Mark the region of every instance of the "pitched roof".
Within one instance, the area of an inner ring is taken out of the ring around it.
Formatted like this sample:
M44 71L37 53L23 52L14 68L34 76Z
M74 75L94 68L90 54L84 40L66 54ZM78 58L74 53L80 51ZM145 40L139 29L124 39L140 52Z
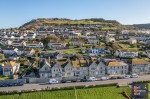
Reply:
M108 66L120 66L120 62L110 62L109 61Z
M150 62L148 62L143 59L132 59L132 65L137 65L144 64L148 64Z
M119 66L128 65L126 63L115 61L111 62L109 62L107 66Z
M77 68L80 67L79 61L72 61L73 67Z
M69 64L73 65L70 63L72 62L67 62L61 65L62 67L63 68Z
M42 68L45 64L50 67L51 66L45 58L40 64L40 68Z
M13 67L17 65L17 63L12 61L8 62L3 66Z

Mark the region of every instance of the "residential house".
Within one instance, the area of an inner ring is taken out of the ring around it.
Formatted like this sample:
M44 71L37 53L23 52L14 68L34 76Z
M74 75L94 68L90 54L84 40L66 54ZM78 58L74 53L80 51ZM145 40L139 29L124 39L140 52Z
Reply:
M94 38L90 38L89 40L88 38L88 43L91 44L98 44L99 43L99 39Z
M128 74L129 70L128 72L129 67L128 64L124 63L124 62L113 59L104 59L102 64L101 62L101 65L105 66L106 70L106 75L121 75Z
M105 64L104 66L102 61L97 61L96 63L98 68L98 72L97 77L100 77L105 76L106 72L105 68Z
M80 40L76 40L78 41L72 41L72 45L75 46L83 46L84 45L84 41Z
M11 35L9 35L8 34L7 39L15 39L15 36Z
M98 37L94 34L88 34L87 36L86 34L86 39L96 39Z
M55 63L52 63L51 72L52 74L52 78L62 78L63 75L62 68L59 64Z
M91 46L90 51L89 49L89 54L99 55L100 54L105 54L106 52L106 48L103 46Z
M13 41L12 44L12 46L17 47L21 47L26 46L26 42L22 41Z
M63 77L74 77L74 68L71 63L72 62L67 61L69 62L67 62L62 65L61 64L63 75Z
M2 50L4 54L5 54L11 55L17 52L18 50L18 48L12 48L6 47L8 48L3 48Z
M150 73L150 66L149 62L148 62L143 59L132 59L132 62L130 68L130 73L142 74L145 73Z
M107 42L115 42L115 38L111 36L107 36L106 39Z
M72 33L70 33L69 36L70 39L75 39L79 37L78 34Z
M45 58L40 64L39 68L40 66L39 72L40 78L51 78L52 77L51 68L50 62L49 64Z
M25 35L25 39L35 39L36 37L36 33L28 33L26 37Z
M55 59L61 60L59 59L64 59L63 55L60 53L56 52L55 54L54 52Z
M16 40L20 40L24 38L22 35L16 35L14 37Z
M74 68L75 72L74 72L76 77L84 78L85 77L89 75L89 71L88 73L89 69L88 71L88 65L85 60L81 61L83 60L78 61L76 60L77 61L72 61L72 64ZM81 66L81 64L82 64L82 65Z
M99 72L98 67L96 63L97 62L90 62L89 65L88 69L89 67L89 77L97 77L98 73Z
M137 44L137 39L133 38L130 38L129 40L129 44Z
M150 50L147 50L145 51L149 59L150 57Z
M48 46L51 48L62 48L66 47L66 44L62 42L57 42L59 43L55 42L51 42L47 44L49 45Z
M138 52L139 51L135 50L127 49L129 50L125 49L118 49L117 51L116 49L115 56L124 57L128 57L133 58L138 57Z
M4 45L2 46L7 46L12 45L12 41L11 40L3 39L0 41L0 44Z
M3 71L3 75L6 76L12 75L16 74L19 70L20 66L20 64L12 61L8 62L7 62L3 64L2 65Z
M44 46L42 42L26 42L26 47L31 48L43 48Z

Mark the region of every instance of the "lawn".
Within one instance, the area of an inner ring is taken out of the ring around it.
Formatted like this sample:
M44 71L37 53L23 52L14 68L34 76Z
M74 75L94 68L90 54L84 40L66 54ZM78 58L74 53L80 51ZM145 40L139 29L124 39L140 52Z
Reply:
M80 53L81 53L81 50L77 49L72 49L70 50L65 50L64 53L66 54L70 54L77 53L75 54Z
M0 76L0 80L5 80L11 78L8 76Z
M132 45L126 44L120 44L118 45L124 49L128 49L135 50L139 50L139 48L135 47L130 46Z
M126 87L118 88L116 86L112 86L110 87L104 87L94 88L78 89L76 90L77 98L78 99L125 99L125 97L121 94L123 91L127 91L129 94L131 89L130 87ZM55 91L39 92L25 93L18 95L20 94L8 95L2 95L1 94L0 99L76 99L75 95L75 91L73 90L58 90L60 91Z

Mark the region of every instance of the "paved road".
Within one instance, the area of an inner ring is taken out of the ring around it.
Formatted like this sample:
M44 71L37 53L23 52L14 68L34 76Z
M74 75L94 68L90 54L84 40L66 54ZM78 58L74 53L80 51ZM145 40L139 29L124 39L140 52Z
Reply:
M48 88L46 87L52 88L56 88L56 87L60 88L61 87L73 86L77 86L88 85L86 86L91 85L97 85L104 84L119 83L130 83L134 81L145 81L150 80L150 75L143 75L145 76L141 76L138 78L123 79L112 80L102 81L88 82L82 82L68 83L63 83L50 85L50 84L45 85L35 84L26 84L23 86L9 87L0 87L0 91L8 91L19 90L17 91L26 90L30 90L34 89L39 90L42 88Z

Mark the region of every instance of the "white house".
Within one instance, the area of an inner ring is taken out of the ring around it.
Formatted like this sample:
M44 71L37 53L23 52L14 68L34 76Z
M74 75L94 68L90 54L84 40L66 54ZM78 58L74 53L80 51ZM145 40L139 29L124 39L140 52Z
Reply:
M137 44L137 39L133 38L130 38L129 40L129 44Z
M91 38L89 40L88 38L88 43L93 44L98 44L99 43L99 39Z
M49 42L48 45L50 48L63 48L67 45L64 43L55 43Z
M41 42L26 42L26 47L31 48L40 48L44 47L43 43Z
M115 38L110 36L107 36L106 39L107 42L115 42Z
M88 34L87 36L86 34L86 39L96 39L97 36L94 34Z
M25 35L25 39L35 39L36 37L36 33L28 33L26 37Z
M124 57L132 57L130 58L138 57L138 51L134 50L128 50L122 49L118 49L117 51L116 49L115 56Z
M17 53L18 49L19 48L3 48L2 50L4 54L8 54L11 55L15 53Z
M13 41L12 44L12 46L17 47L22 47L26 45L26 42L22 41Z

